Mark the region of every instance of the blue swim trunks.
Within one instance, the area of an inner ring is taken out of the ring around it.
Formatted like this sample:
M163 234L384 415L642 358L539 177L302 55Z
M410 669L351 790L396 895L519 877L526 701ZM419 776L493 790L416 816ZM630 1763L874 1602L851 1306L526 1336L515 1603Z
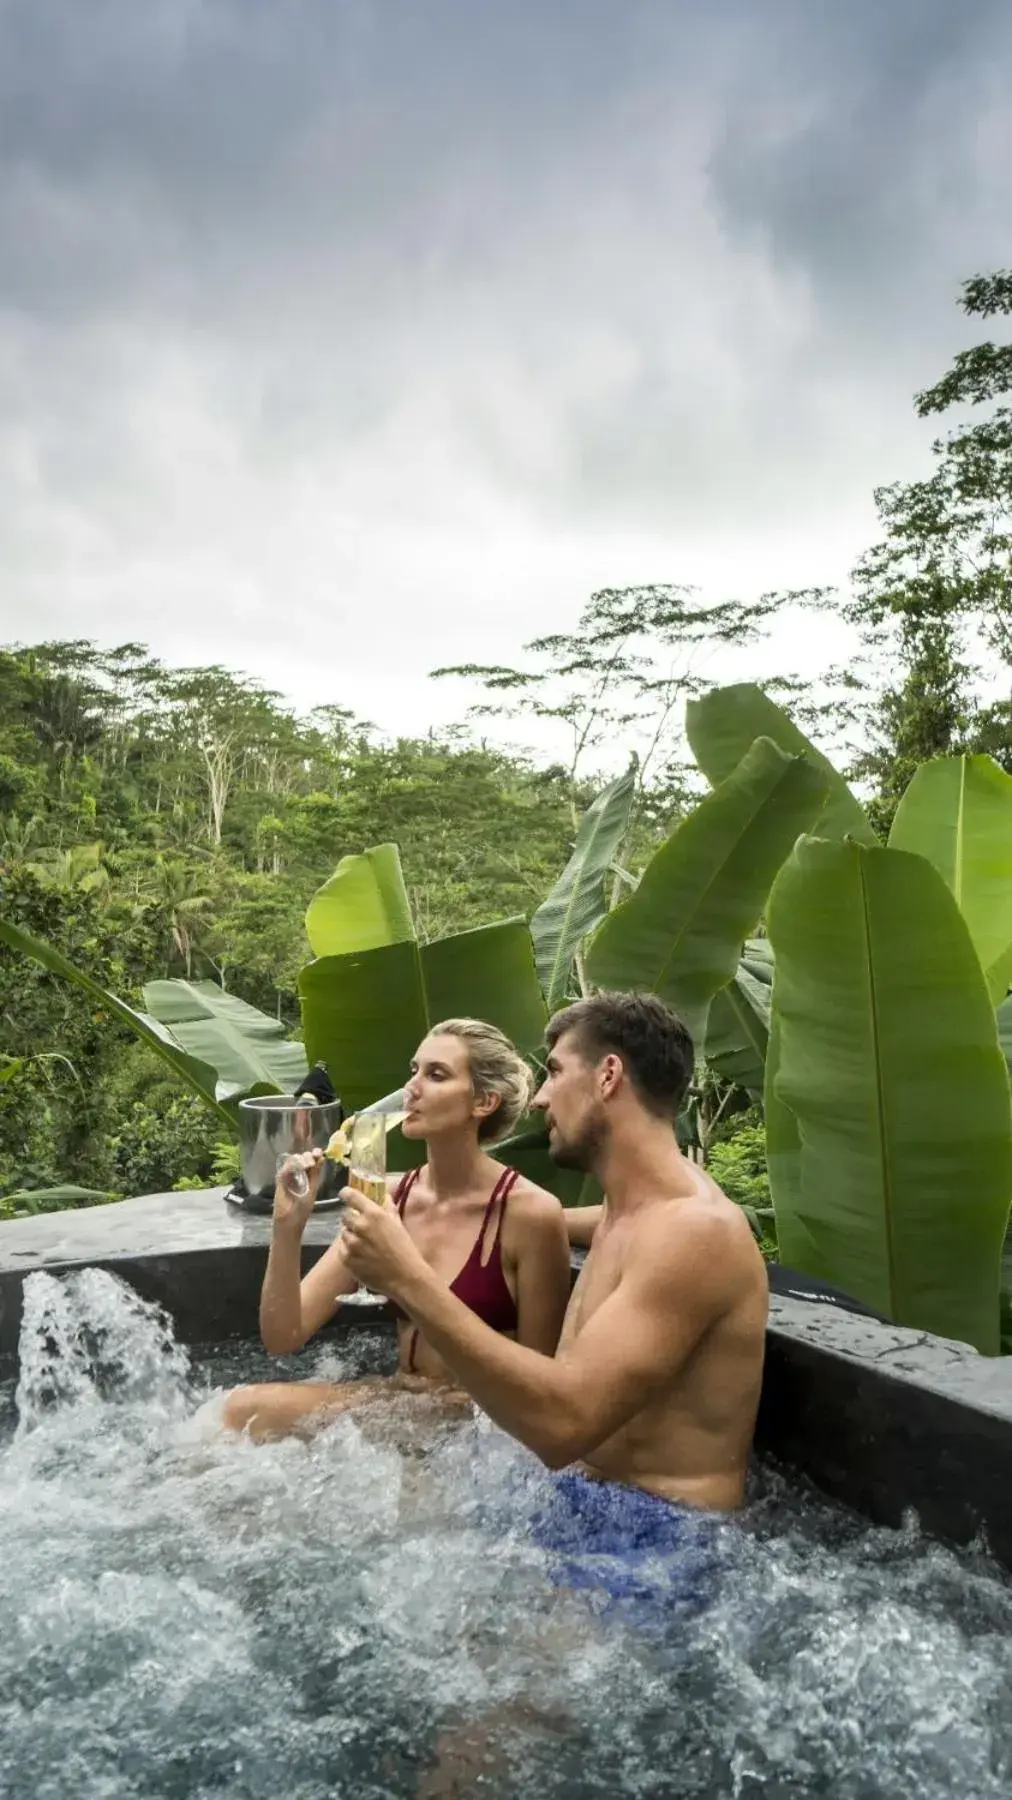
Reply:
M603 1612L626 1612L639 1628L650 1629L700 1616L716 1599L721 1571L727 1560L727 1522L719 1516L666 1501L639 1488L601 1481L567 1469L551 1479L547 1494L538 1494L528 1524L535 1543L548 1552L551 1577L555 1586L599 1593L604 1597Z

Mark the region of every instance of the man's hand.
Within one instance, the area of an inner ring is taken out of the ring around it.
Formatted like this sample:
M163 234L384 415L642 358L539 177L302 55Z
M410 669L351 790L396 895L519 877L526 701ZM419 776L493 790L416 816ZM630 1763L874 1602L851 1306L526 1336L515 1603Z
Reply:
M404 1284L421 1273L428 1274L428 1266L409 1236L396 1209L390 1205L379 1205L352 1186L343 1190L341 1196L346 1208L341 1237L347 1267L364 1285L389 1297L398 1298Z
M313 1210L323 1170L324 1155L320 1149L293 1155L277 1178L273 1209L274 1230L301 1238ZM296 1191L300 1174L304 1175L308 1184L306 1193L302 1194Z

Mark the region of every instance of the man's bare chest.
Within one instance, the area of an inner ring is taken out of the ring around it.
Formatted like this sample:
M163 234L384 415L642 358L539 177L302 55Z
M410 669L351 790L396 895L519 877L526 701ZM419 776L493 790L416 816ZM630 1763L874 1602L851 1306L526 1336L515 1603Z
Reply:
M560 1340L560 1349L573 1342L592 1317L616 1289L621 1279L624 1257L619 1245L603 1244L599 1246L595 1241L588 1255L572 1293Z

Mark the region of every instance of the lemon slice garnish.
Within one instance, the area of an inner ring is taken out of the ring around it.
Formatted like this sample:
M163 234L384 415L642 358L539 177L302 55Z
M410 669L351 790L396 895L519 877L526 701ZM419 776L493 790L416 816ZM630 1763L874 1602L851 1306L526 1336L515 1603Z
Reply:
M332 1135L324 1152L325 1157L338 1163L347 1163L351 1153L352 1132L355 1122L355 1115L351 1115ZM385 1129L387 1134L403 1121L404 1113L390 1113L385 1116Z
M351 1139L351 1131L354 1119L346 1119L341 1126L333 1133L325 1149L325 1157L337 1163L345 1163L350 1155Z

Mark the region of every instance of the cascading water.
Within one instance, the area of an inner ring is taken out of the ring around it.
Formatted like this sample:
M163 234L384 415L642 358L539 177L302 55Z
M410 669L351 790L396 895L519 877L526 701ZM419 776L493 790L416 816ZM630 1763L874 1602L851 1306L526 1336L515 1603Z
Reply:
M126 1285L101 1270L87 1268L62 1280L40 1272L26 1282L19 1352L19 1377L15 1398L21 1429L30 1430L47 1417L54 1405L111 1400L120 1402L134 1400L171 1406L186 1404L190 1362L185 1350L175 1342L168 1314L138 1298Z
M439 1424L404 1398L393 1409L340 1419L313 1441L257 1446L212 1434L213 1410L198 1411L215 1387L278 1371L249 1346L188 1359L163 1316L106 1273L86 1270L60 1280L38 1273L27 1281L16 1418L0 1451L0 1786L4 1800L267 1800L332 1800L332 1796L623 1795L765 1800L1004 1800L1012 1787L1012 1593L982 1554L959 1556L929 1544L914 1530L881 1533L764 1475L743 1524L728 1527L726 1568L710 1611L658 1634L599 1611L592 1593L556 1592L525 1523L549 1479L499 1432ZM388 1339L356 1331L342 1349L299 1360L298 1374L352 1375L389 1358ZM658 1584L678 1584L679 1568L657 1563Z

